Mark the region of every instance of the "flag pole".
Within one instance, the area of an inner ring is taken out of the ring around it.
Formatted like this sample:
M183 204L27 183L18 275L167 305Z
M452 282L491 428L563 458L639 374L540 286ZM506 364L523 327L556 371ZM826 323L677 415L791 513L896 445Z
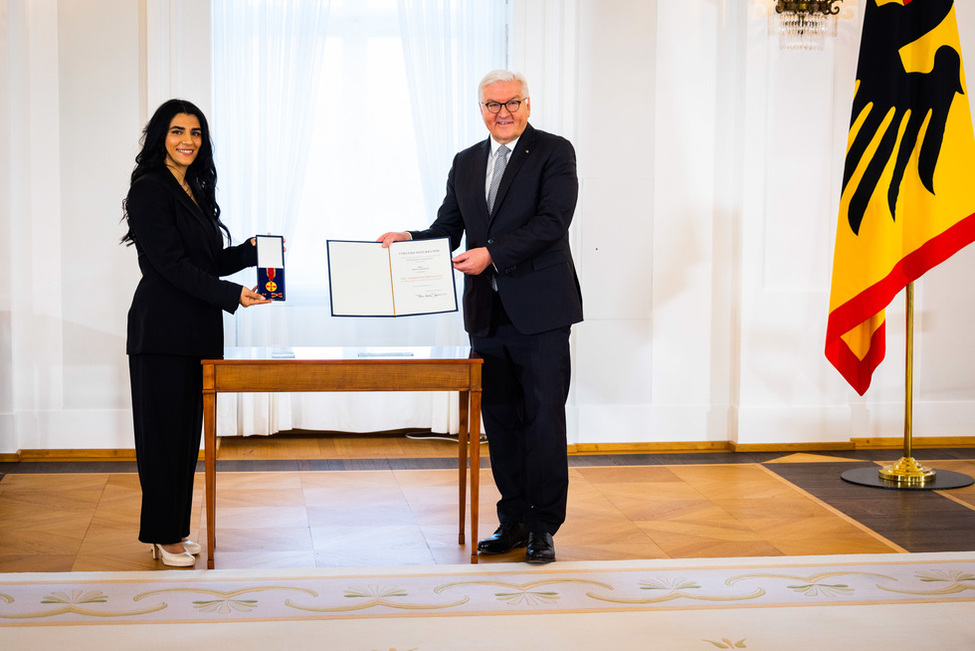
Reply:
M906 348L905 371L905 407L903 456L897 463L883 467L879 472L880 478L884 480L910 485L918 485L934 479L936 474L935 470L923 467L912 457L912 420L913 386L913 349L914 329L913 325L914 303L914 287L913 282L907 285L906 298Z

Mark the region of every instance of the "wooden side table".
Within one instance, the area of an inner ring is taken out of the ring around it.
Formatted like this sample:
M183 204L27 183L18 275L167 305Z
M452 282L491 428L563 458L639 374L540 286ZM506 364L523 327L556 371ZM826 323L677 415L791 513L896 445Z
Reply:
M477 563L481 381L482 360L467 347L351 348L227 348L223 359L202 360L203 390L208 569L214 569L216 470L216 398L218 393L269 392L396 391L458 391L460 395L459 471L459 544L465 544L465 513L468 458L470 463L470 497L471 563Z

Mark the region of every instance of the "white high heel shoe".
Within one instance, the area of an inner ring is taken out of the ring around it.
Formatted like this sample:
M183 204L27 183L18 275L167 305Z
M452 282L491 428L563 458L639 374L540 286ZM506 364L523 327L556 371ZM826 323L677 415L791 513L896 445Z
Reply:
M202 548L200 544L191 540L187 539L182 541L182 543L187 553L195 556L201 553Z
M161 559L164 565L178 567L194 566L196 560L194 556L186 552L180 553L173 553L167 552L160 544L152 544L151 551L154 560Z

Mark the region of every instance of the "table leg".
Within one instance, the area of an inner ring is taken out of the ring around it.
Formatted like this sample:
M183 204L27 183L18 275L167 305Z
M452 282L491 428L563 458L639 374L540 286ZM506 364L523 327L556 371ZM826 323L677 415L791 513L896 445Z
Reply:
M459 490L459 528L458 543L462 545L465 543L465 524L467 493L466 489L468 465L468 431L469 391L459 391L459 432L458 436L459 448L459 476L458 480Z
M207 569L214 569L215 529L215 495L216 423L216 394L212 392L204 392L203 397L204 440L205 454L205 489L207 540Z
M471 496L470 518L471 522L471 563L475 565L478 561L477 548L478 538L479 494L480 428L481 389L472 390L470 397L469 424L470 450Z

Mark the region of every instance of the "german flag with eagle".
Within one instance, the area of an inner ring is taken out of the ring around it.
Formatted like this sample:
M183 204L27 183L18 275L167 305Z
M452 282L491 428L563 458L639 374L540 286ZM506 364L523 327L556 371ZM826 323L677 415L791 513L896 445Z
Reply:
M975 239L975 144L953 0L866 0L835 247L825 353L831 363L861 396L868 390L873 373L885 356L885 309L898 292Z

